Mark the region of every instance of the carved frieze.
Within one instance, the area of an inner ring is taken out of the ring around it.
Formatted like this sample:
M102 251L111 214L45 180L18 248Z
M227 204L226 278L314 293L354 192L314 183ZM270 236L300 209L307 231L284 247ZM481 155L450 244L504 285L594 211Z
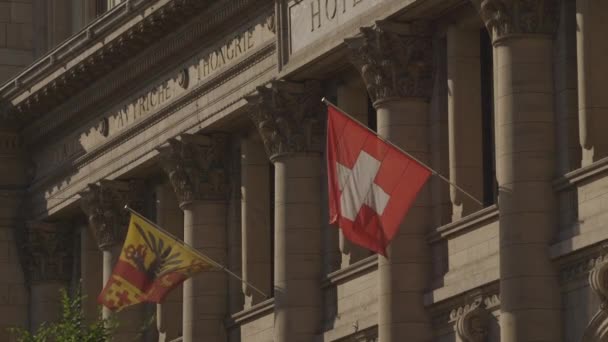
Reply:
M606 341L608 338L608 256L608 246L602 246L602 257L598 258L595 263L589 274L589 284L600 300L600 306L597 312L586 327L582 342L595 342Z
M352 63L359 71L363 78L370 96L374 102L387 100L393 98L414 97L429 98L431 93L433 65L432 44L428 23L420 21L407 24L382 21L371 27L362 27L360 35L344 40L349 49L349 57Z
M167 175L181 205L182 206L197 200L226 200L228 195L228 180L226 168L227 164L227 135L220 133L206 135L195 135L185 134L175 139L170 139L167 144L158 148L160 163Z
M557 26L558 14L558 0L481 0L479 7L480 14L487 28L495 41L506 36L522 34L553 34Z
M143 208L142 184L141 181L117 181L103 180L96 184L90 184L86 190L80 193L81 199L80 204L88 219L89 225L95 236L100 249L105 250L122 243L126 234L129 216L128 211L124 209L126 204L136 210Z
M38 283L56 281L66 282L70 280L72 272L73 254L73 235L71 230L67 227L57 224L53 224L42 222L28 222L26 225L26 239L23 248L24 265L26 269L25 273L31 283Z
M319 83L315 81L309 81L301 83L282 81L273 81L269 85L257 87L256 93L247 97L249 114L263 140L267 152L271 160L282 155L301 152L319 152L321 147L321 114L323 110Z
M450 317L455 323L456 332L463 342L485 342L488 335L490 314L486 307L491 306L490 302L492 298L484 298L482 293L474 293L468 296L467 304L451 312Z

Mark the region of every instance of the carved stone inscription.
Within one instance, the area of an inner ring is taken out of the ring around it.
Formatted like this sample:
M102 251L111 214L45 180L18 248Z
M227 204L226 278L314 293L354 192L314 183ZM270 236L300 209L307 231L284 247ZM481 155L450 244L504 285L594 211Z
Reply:
M343 25L350 20L359 16L382 1L377 0L294 0L289 2L288 12L290 23L290 45L291 53L294 53L317 40L318 39L326 39L328 34L334 32L338 27Z

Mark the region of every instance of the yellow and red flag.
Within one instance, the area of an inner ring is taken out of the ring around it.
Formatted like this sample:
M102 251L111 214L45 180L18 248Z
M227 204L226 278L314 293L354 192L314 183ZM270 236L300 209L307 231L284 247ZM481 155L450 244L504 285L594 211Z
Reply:
M167 294L185 280L195 274L215 267L211 261L203 257L191 247L178 240L174 237L157 228L144 218L132 212L129 226L124 245L119 258L107 283L98 297L99 303L114 311L119 311L126 307L143 302L161 302Z

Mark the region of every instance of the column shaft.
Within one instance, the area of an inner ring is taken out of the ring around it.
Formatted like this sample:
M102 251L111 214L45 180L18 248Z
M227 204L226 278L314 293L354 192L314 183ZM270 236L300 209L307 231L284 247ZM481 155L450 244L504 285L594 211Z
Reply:
M274 160L275 170L275 272L274 280L275 292L275 313L274 342L306 342L313 341L320 328L321 310L321 256L320 187L320 155L316 153L301 153L278 157Z
M497 62L496 124L500 133L496 142L497 172L499 187L501 325L501 341L560 341L560 331L560 296L557 277L550 259L548 246L554 230L554 196L552 185L555 164L553 94L553 83L551 59L553 48L552 40L549 36L508 37L493 44Z
M605 92L605 84L608 73L608 66L605 61L608 54L608 41L604 38L608 28L608 2L595 0L576 0L577 12L577 46L579 118L580 140L582 148L582 166L588 165L598 160L608 156L608 140L604 137L608 129L608 97Z
M480 200L483 196L482 114L481 109L480 43L479 30L464 30L453 26L448 29L447 36L448 109L448 117L450 180ZM478 204L455 188L450 187L450 196L452 203L452 220L455 221L482 208Z
M46 282L40 283L32 284L30 289L31 317L30 316L31 322L30 321L31 330L34 331L40 327L42 323L48 322L46 323L56 322L61 316L62 309L61 302L60 291L62 288L66 289L66 284L62 282Z
M388 249L388 259L381 257L379 261L379 316L378 329L381 342L391 342L402 341L405 337L409 341L429 341L432 336L430 320L423 303L423 294L428 288L431 263L426 237L430 220L429 188L424 186L404 220L397 234ZM429 105L422 98L403 99L383 101L376 104L378 119L378 134L410 153L423 162L429 162L428 126Z
M185 281L183 288L183 334L184 342L202 341L217 342L226 340L226 333L224 325L224 320L227 310L227 281L225 272L218 270L213 270L198 275ZM226 203L222 200L198 200L181 206L184 212L184 241L222 265L226 264Z
M81 241L81 292L84 297L83 302L83 308L86 320L93 323L99 316L96 297L101 292L103 284L103 270L99 270L99 265L103 264L102 257L98 247L87 226L81 228L81 233L80 237Z

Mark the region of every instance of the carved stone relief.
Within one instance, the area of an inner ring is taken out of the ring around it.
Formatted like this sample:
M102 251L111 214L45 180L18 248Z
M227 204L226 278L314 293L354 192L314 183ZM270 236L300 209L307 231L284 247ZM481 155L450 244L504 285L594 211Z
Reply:
M582 341L585 342L603 342L608 340L608 259L607 255L608 250L608 246L603 246L603 256L599 259L597 259L595 265L591 270L589 274L589 284L600 300L600 306L597 312L587 326Z
M414 97L429 98L431 94L433 65L432 44L428 23L420 21L406 24L382 21L371 27L362 27L360 35L345 40L350 52L349 57L352 63L359 71L366 85L369 94L373 102L387 100L393 98Z
M450 312L450 319L454 324L456 332L460 339L465 342L486 342L489 334L489 327L491 314L489 309L498 305L499 300L497 295L490 296L486 296L480 291L476 291L467 295L466 304Z
M319 152L322 144L321 139L322 135L321 114L323 110L319 83L315 81L309 81L301 83L282 81L273 81L269 85L257 87L256 93L247 97L249 114L263 140L267 152L271 160L280 156L300 152Z
M80 193L81 199L80 204L88 219L89 225L95 236L100 249L106 250L115 245L121 244L125 237L129 218L129 212L124 208L126 204L136 210L141 209L143 206L141 194L143 185L141 181L117 181L103 180L96 184L90 184L86 190Z
M474 0L479 3L480 14L487 28L495 41L506 36L520 34L553 34L557 26L558 0L481 0Z
M179 201L182 206L197 200L226 200L228 195L228 180L226 168L227 164L226 156L228 138L226 134L216 133L208 135L197 135L183 134L178 138L169 140L167 144L158 148L160 155L160 164L168 176Z
M73 252L73 236L72 232L69 228L55 224L40 222L28 222L26 226L26 239L23 248L23 254L26 271L25 273L31 283L37 283L53 281L57 281L66 282L70 280L72 272Z

